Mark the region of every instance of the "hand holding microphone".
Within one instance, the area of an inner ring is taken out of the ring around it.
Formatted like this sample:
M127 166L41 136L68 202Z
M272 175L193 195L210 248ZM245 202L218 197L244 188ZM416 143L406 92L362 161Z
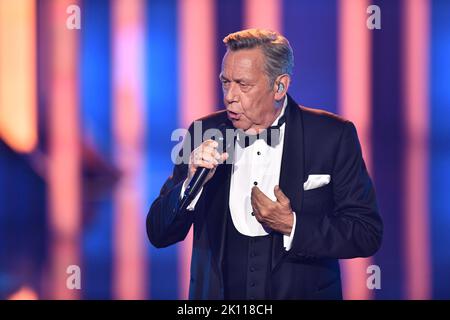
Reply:
M212 178L218 165L226 161L228 157L228 153L219 154L217 150L219 144L215 141L210 139L205 141L191 153L190 157L188 173L188 180L191 181L196 172L198 168L204 168L209 169L208 173L203 183L204 184Z
M206 140L191 153L189 162L188 175L188 185L185 191L179 206L179 210L184 211L201 189L204 184L212 178L218 165L223 163L227 160L229 156L227 152L220 154L217 150L219 143L213 140Z

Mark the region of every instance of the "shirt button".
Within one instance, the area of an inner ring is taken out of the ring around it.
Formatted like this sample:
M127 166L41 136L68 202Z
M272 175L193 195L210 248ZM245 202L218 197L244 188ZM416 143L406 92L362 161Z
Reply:
M257 151L257 155L261 155L261 152L259 151Z
M255 285L254 281L253 283L252 281L250 284L250 287L254 287Z
M250 271L253 272L255 271L255 268L254 267L250 267Z
M256 187L258 185L257 181L254 181L254 183L253 183Z

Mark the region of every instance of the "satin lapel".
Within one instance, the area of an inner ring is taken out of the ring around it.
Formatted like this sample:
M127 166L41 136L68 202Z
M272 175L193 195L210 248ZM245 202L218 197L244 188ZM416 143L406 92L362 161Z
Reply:
M229 195L232 165L230 164L223 164L218 167L214 177L209 183L213 184L209 187L208 198L212 199L211 203L206 205L210 208L206 213L206 217L208 229L208 236L213 258L220 271L221 271L224 251L226 226L229 203Z
M290 200L292 208L296 212L300 210L302 198L304 175L304 146L303 121L302 112L295 101L288 95L288 104L285 112L286 116L286 126L279 184L281 189ZM279 233L273 233L272 261L272 270L274 270L287 252L283 246L283 235Z

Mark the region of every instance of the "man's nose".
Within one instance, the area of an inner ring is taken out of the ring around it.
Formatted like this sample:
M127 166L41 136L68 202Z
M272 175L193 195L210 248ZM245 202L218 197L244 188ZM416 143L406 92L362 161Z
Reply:
M227 103L229 103L238 102L239 100L238 88L237 84L231 82L228 88L224 90L224 97Z

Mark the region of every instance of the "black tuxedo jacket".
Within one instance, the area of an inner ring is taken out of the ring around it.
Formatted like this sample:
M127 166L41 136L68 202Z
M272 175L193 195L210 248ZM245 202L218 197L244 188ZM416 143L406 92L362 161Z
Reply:
M288 95L288 104L285 111L286 126L279 186L290 200L291 205L297 216L296 227L291 249L287 252L283 246L283 234L274 232L271 252L270 299L341 299L342 294L338 259L372 256L381 245L383 225L378 212L374 188L365 166L355 127L352 123L330 113L298 106ZM193 299L224 299L224 290L222 268L225 246L226 215L228 210L231 164L219 165L214 176L205 186L194 212L177 212L182 185L187 176L187 163L174 166L173 174L165 183L158 198L153 202L147 217L147 234L152 244L157 247L165 247L183 240L193 224L194 233L189 297ZM303 184L310 174L329 174L332 178L328 185L315 189L304 191ZM217 128L220 124L229 122L224 110L201 119L203 132L210 128ZM193 138L193 125L189 130ZM191 144L191 150L198 146Z

